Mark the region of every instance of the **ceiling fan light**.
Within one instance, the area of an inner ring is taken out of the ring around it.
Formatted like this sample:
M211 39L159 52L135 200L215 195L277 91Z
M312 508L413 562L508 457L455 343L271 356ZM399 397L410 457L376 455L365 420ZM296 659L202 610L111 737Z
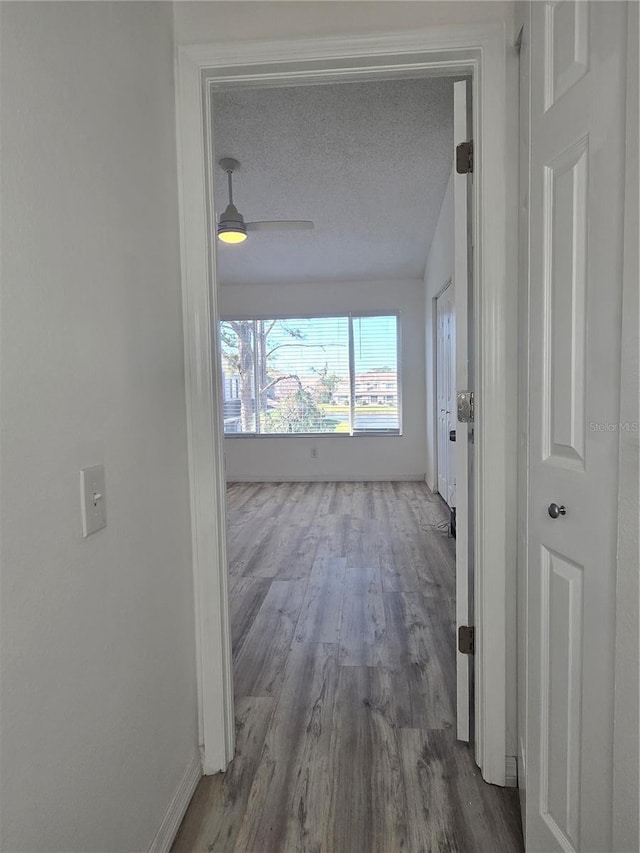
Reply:
M221 214L217 229L218 237L221 241L232 244L244 242L247 237L247 231L244 219L233 203L229 203L225 211Z
M243 242L247 239L246 229L242 228L239 228L237 224L227 225L221 223L218 227L218 238L223 242L230 244L237 244Z

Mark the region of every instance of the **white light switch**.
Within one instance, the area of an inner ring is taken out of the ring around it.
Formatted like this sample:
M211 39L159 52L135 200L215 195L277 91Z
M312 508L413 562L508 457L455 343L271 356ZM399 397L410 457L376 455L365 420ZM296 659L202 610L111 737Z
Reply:
M104 465L98 465L81 470L81 500L83 531L83 536L86 537L106 526L106 507L105 474Z

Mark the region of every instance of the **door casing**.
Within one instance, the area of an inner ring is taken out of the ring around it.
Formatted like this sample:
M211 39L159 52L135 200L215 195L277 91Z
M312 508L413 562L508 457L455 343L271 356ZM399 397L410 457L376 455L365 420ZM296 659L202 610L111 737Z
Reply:
M211 91L216 88L319 84L337 81L471 75L472 85L476 191L473 210L475 335L476 443L477 476L472 497L477 525L474 532L476 653L475 734L476 760L486 781L504 786L506 768L513 767L515 719L507 720L507 708L515 709L515 670L506 672L515 638L515 540L516 448L512 393L515 383L517 311L512 293L517 267L512 249L517 238L514 212L517 199L512 181L517 169L514 127L507 117L517 70L516 52L508 48L504 24L452 26L378 35L178 46L176 60L176 106L187 422L189 455L200 740L205 774L225 770L234 753L234 714L225 532L225 474L220 407L217 292L211 166L213 162Z

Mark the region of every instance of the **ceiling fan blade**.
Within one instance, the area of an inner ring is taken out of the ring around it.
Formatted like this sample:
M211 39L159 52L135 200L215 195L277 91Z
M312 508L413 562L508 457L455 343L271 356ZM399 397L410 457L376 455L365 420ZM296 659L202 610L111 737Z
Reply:
M310 230L314 228L314 224L312 221L292 220L278 220L274 221L266 221L246 222L247 231L264 231L287 230Z

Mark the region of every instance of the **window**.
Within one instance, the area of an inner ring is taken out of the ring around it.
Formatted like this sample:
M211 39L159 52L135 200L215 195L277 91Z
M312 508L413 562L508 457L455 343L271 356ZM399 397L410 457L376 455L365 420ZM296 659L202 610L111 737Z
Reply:
M398 361L398 316L394 314L303 318L229 319L220 322L222 351L224 434L269 435L332 433L350 435L374 433L396 434L400 433Z

